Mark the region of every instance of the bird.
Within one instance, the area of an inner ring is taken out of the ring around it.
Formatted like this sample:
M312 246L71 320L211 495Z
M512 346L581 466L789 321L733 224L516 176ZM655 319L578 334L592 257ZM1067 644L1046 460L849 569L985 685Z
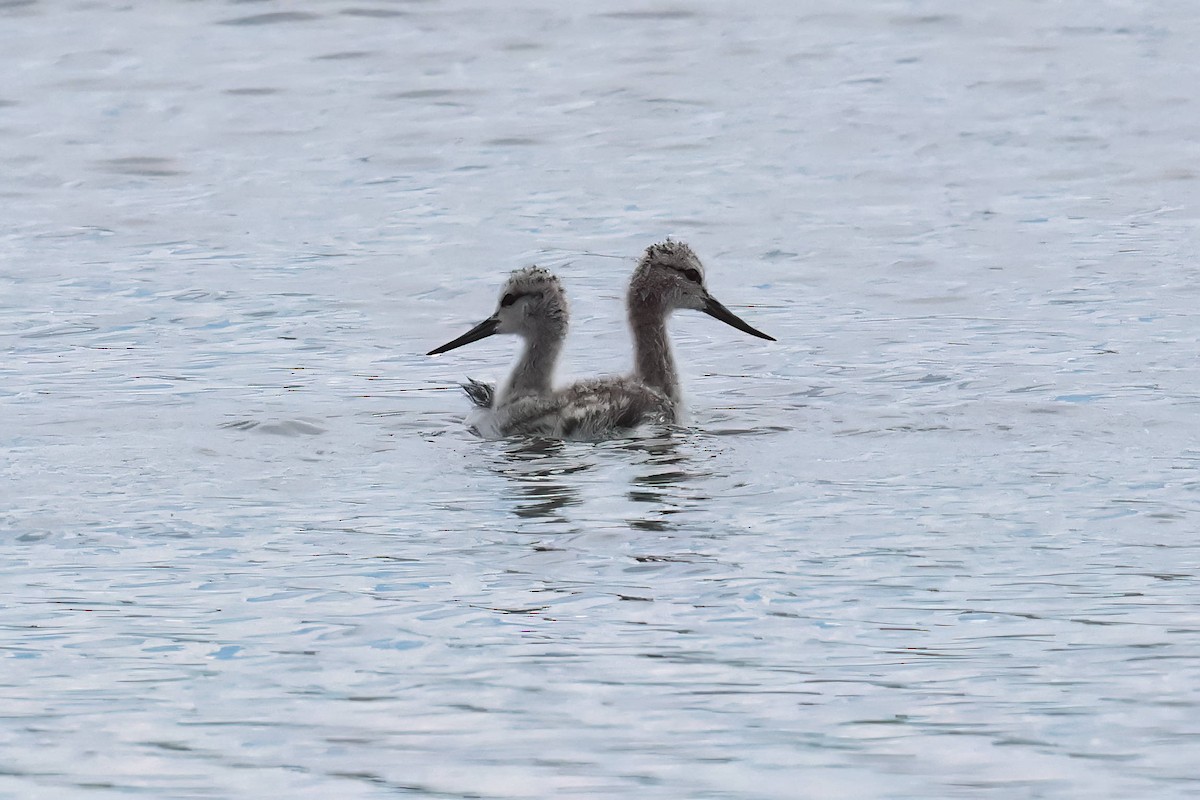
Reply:
M489 438L529 433L553 438L604 439L645 423L677 424L682 417L682 392L667 329L667 320L676 309L697 309L746 333L772 342L776 339L752 327L717 300L707 289L703 264L687 244L668 239L647 248L632 275L626 298L627 315L634 342L634 369L631 375L601 377L580 381L560 390L552 390L553 371L567 330L569 316L564 293L557 278L542 268L530 267L514 272L506 283L497 313L460 337L429 352L433 356L497 333L514 333L526 338L525 350L499 393L488 384L470 379L462 386L477 408L472 427Z
M524 349L511 374L496 396L491 387L473 380L463 387L472 398L506 401L529 395L545 395L551 392L553 374L569 324L569 311L565 293L556 275L535 265L513 271L502 288L498 306L492 315L459 337L430 351L426 355L438 355L496 334L514 334L524 338Z
M462 387L477 408L467 425L486 438L502 438L514 435L532 435L568 439L602 439L645 422L673 419L668 398L630 378L603 378L581 381L559 390L553 389L553 375L569 323L569 311L565 293L557 277L543 268L532 266L514 271L504 284L496 312L463 335L429 351L428 355L438 355L496 334L514 334L524 338L524 348L507 380L497 390L488 384L471 379Z
M627 315L634 342L634 371L631 377L642 384L663 394L670 400L676 415L672 421L677 421L682 398L681 387L667 330L667 320L676 309L699 310L743 332L770 341L776 341L773 337L756 329L729 310L710 293L706 285L704 266L691 248L685 243L668 239L647 248L631 277L626 298Z

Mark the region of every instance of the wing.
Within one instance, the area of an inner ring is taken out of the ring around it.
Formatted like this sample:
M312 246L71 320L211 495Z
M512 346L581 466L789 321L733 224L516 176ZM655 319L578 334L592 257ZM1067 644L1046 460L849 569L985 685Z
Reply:
M603 439L643 424L673 422L675 417L674 405L665 395L645 385L627 378L606 378L578 383L563 391L563 404L559 413L560 423L558 432L563 438L588 440Z

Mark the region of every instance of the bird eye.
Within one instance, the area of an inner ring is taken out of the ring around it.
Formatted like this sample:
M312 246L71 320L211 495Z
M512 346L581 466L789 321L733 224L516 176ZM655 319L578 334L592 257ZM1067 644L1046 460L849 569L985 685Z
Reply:
M501 307L508 307L512 305L516 302L517 297L512 293L508 293L503 296L500 302Z
M688 268L683 270L682 271L684 276L690 281L697 283L701 283L701 277L698 271L693 268Z

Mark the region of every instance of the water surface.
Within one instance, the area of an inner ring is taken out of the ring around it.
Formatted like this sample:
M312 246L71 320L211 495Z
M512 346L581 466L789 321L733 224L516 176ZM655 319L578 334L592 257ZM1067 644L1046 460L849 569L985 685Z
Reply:
M0 614L0 797L848 798L1197 796L1200 702L1198 395L1197 100L1200 13L1192 4L895 2L723 4L380 2L0 3L0 282L3 604ZM752 339L696 313L672 322L691 414L689 428L599 444L477 440L466 431L458 379L503 377L515 345L499 337L433 360L421 354L489 314L506 271L536 261L562 275L575 313L562 378L628 368L622 287L643 247L668 235L688 241L708 264L713 293L779 343Z

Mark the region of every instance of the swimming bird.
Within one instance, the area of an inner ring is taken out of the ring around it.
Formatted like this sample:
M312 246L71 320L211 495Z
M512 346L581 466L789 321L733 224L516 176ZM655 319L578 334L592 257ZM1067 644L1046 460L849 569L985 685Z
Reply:
M630 378L610 378L582 381L557 391L552 388L553 374L568 326L569 314L565 293L557 277L540 267L529 267L513 272L502 289L499 304L494 314L461 336L428 352L428 356L440 354L496 334L516 334L525 340L523 351L506 382L496 392L490 385L471 379L463 387L477 408L468 424L484 437L495 438L518 434L532 434L558 438L601 439L644 422L674 418L670 403L664 395Z
M427 355L437 355L497 334L516 334L524 339L523 351L507 381L497 394L490 385L471 379L462 387L477 406L488 408L524 396L549 395L552 390L553 374L569 324L569 312L565 293L558 278L550 272L536 265L513 271L503 286L498 306L492 315L461 336L430 351Z
M481 419L474 427L485 437L527 433L559 438L600 439L647 422L674 423L680 419L682 392L666 326L671 313L677 309L696 309L751 335L775 342L774 338L749 325L712 296L706 285L703 265L688 244L667 240L648 247L631 277L627 297L628 320L633 336L635 361L633 374L584 380L557 391L550 390L553 370L567 328L566 300L556 277L536 267L515 271L507 283L497 313L457 339L429 352L432 356L497 333L516 333L526 338L526 349L504 388L498 394L489 385L472 379L463 387L480 411ZM556 291L526 290L521 279L525 274L538 274L552 280ZM519 305L517 311L504 316L506 309L529 295L540 302Z
M737 316L712 296L706 287L704 267L694 252L686 243L668 240L649 246L632 275L627 295L627 311L634 342L635 360L634 379L666 396L677 413L681 398L681 389L666 325L668 317L677 309L699 310L748 334L771 341L775 339L753 327Z

